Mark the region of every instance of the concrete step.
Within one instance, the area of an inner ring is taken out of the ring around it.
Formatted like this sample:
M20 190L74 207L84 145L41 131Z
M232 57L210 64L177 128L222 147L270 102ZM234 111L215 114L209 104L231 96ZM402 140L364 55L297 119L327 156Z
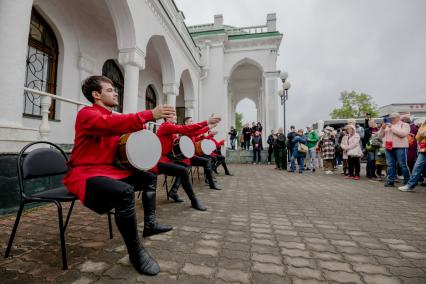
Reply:
M236 150L226 149L226 159L227 163L252 163L253 161L253 151L251 150ZM268 153L268 149L261 151L261 162L263 163L267 163ZM272 162L274 162L274 157L272 154Z

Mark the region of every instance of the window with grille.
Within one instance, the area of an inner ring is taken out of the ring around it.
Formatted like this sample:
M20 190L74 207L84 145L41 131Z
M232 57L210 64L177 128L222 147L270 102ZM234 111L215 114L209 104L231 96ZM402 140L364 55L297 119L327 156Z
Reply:
M104 64L102 70L102 75L107 77L112 80L114 88L118 95L119 106L113 108L113 110L122 113L123 111L123 106L124 84L124 78L121 71L115 61L111 59L108 59Z
M54 94L56 93L58 46L56 38L50 26L34 8L31 15L30 33L29 34L27 56L26 64L25 87ZM29 92L25 92L24 99L24 115L39 117L41 116L41 96ZM53 99L49 111L49 119L55 119L56 103Z

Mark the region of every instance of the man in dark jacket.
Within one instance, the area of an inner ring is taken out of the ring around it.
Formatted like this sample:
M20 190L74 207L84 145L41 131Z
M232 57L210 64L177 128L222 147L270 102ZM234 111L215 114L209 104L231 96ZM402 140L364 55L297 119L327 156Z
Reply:
M273 152L274 135L274 130L271 130L271 134L268 136L267 143L269 145L268 148L268 164L272 163L271 162L271 160Z
M263 150L262 139L262 138L259 131L256 131L252 139L253 153L253 164L256 164L256 155L258 158L257 163L259 163L260 165L261 159L261 151Z
M244 140L244 150L249 150L249 146L251 137L251 129L247 123L243 129L242 128L242 133Z
M290 142L291 142L294 137L296 136L295 128L296 127L292 125L291 127L290 125L290 130L288 134L287 135L287 143L288 153L290 153L290 155L288 155L288 161L290 161L291 154L293 150Z
M287 163L288 165L287 158L287 150L286 139L282 128L279 128L277 133L274 136L273 146L274 152L275 161L276 165L276 169L281 170L287 170Z

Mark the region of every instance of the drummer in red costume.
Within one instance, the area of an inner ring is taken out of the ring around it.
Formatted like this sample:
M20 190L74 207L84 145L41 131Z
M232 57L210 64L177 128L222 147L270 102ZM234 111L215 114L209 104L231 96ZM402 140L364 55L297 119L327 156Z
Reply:
M188 170L186 166L188 162L183 165L177 163L169 158L169 154L171 153L174 141L177 137L177 134L183 135L187 135L207 127L208 129L215 127L217 123L219 123L221 119L218 117L211 117L207 120L199 123L187 125L176 125L176 117L172 118L168 118L159 128L156 133L159 138L162 145L162 156L157 166L158 173L179 178L186 194L191 201L191 205L195 210L205 211L206 209L196 197L190 182ZM174 195L169 196L175 200Z
M118 95L115 91L111 80L103 76L92 76L83 81L82 90L83 94L93 105L89 107L85 107L78 112L75 127L75 137L74 146L69 163L70 170L64 179L64 183L70 192L76 195L86 207L100 214L108 212L115 208L115 222L125 242L129 254L129 258L134 267L142 274L155 275L159 273L159 265L148 253L141 243L138 234L134 195L135 185L141 185L143 192L143 201L145 217L144 235L150 235L171 230L172 227L155 223L155 194L157 179L156 175L144 171L133 172L117 167L114 163L119 139L122 134L134 132L143 129L147 121L175 116L175 108L170 106L159 106L152 110L128 114L118 114L112 113L112 108L118 105Z
M232 176L233 174L230 173L227 167L225 159L221 152L221 146L224 145L224 140L218 141L214 138L215 134L218 132L210 131L208 133L208 139L210 139L214 142L216 146L216 150L210 155L210 157L212 161L212 166L213 170L217 175L217 167L221 165L223 166L226 175Z
M195 156L188 161L182 161L188 166L201 166L204 168L204 172L206 179L206 181L211 189L220 190L222 189L218 185L214 179L212 175L212 165L210 159L205 157ZM212 128L205 126L197 131L190 133L185 134L192 139L194 144L199 141L206 138L204 134L208 132ZM176 177L171 189L169 193L169 197L173 199L176 202L184 202L179 196L177 192L181 183L180 177ZM190 125L194 124L192 117L186 117L184 121L184 125Z

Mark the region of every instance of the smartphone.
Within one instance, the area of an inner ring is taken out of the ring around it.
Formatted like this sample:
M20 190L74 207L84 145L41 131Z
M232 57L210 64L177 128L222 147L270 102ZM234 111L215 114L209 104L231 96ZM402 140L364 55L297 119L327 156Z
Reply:
M391 118L389 117L384 117L383 123L384 121L385 125L387 123L391 123Z

